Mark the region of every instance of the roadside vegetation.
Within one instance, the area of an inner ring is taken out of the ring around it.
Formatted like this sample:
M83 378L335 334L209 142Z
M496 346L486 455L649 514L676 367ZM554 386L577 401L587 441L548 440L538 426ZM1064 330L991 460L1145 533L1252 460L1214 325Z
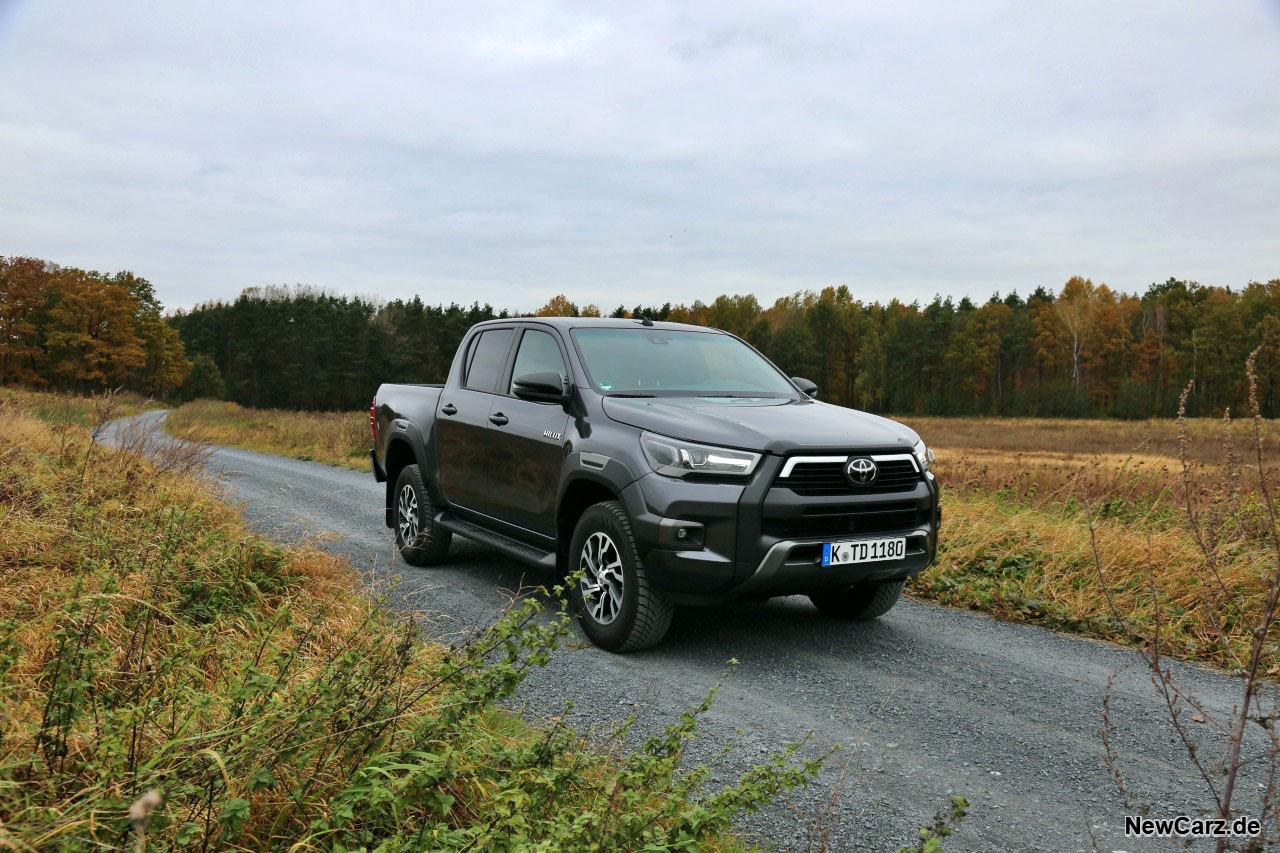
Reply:
M1112 502L1116 510L1125 509L1148 521L1180 515L1184 500L1182 457L1186 459L1197 506L1211 500L1225 475L1224 437L1240 447L1253 443L1252 422L1230 422L1224 435L1222 418L1184 418L1182 431L1174 418L1137 421L1018 418L902 418L920 433L938 455L936 472L952 493L988 492L1014 503L1043 507L1066 504L1087 497L1097 503ZM1280 423L1265 419L1260 427L1263 455L1273 474L1280 464ZM1256 476L1241 485L1257 489Z
M165 421L165 430L173 435L204 440L218 444L359 470L369 470L371 439L368 412L306 412L275 409L256 409L243 407L231 402L201 399L186 403L170 413Z
M1262 600L1262 568L1269 556L1247 525L1262 523L1256 518L1239 518L1241 541L1221 559L1222 580L1237 593L1222 605L1230 617L1225 631L1214 623L1218 613L1199 607L1200 583L1187 569L1199 559L1199 545L1186 523L1186 501L1199 511L1221 505L1227 489L1257 495L1257 462L1228 463L1223 440L1242 448L1252 442L1252 423L1209 419L1185 419L1183 440L1176 420L1123 421L1062 419L907 418L937 453L936 472L944 487L944 518L940 564L912 581L908 591L918 598L1122 643L1139 643L1142 632L1162 621L1168 653L1230 669L1241 667L1249 652L1249 626ZM170 415L165 428L176 435L205 436L214 442L362 470L368 469L368 413L316 413L247 409L232 403L201 400L186 404ZM1259 427L1264 460L1280 459L1280 423L1264 420ZM1094 567L1095 545L1107 572L1108 583L1104 588ZM1112 617L1113 601L1126 616L1122 621Z
M234 509L193 476L205 457L201 448L123 431L113 451L92 443L90 431L120 412L110 399L75 404L90 426L36 394L5 392L0 410L0 848L23 850L122 848L423 850L428 849L738 849L728 834L732 818L811 778L821 761L786 746L727 787L711 786L705 768L684 768L681 757L711 699L627 755L619 747L626 728L601 744L587 745L561 721L537 730L498 708L531 668L543 664L567 635L567 615L543 611L542 597L524 596L469 642L447 648L424 639L419 622L391 616L358 590L360 581L346 562L308 546L276 546L248 532Z
M1253 631L1265 606L1274 528L1263 510L1261 473L1275 482L1280 425L1264 420L1237 423L1219 419L1154 420L1143 422L931 418L908 420L936 448L936 473L944 487L944 521L939 565L914 580L909 588L915 597L1138 646L1159 628L1164 653L1239 671L1252 655ZM1191 514L1211 519L1223 542L1215 564L1222 593L1205 607L1206 579L1194 569L1202 563L1203 522L1191 523ZM1272 658L1264 669L1272 677L1280 672L1280 661Z
M101 408L108 398L113 412L117 412L119 417L131 416L150 409L165 407L162 403L133 392L114 393L109 392L96 396L87 396L0 386L0 406L21 410L32 417L55 426L70 425L88 427L95 421Z
M1134 621L1125 603L1112 594L1111 562L1099 547L1096 515L1090 519L1094 569L1107 598L1112 623L1125 626L1139 650L1151 684L1166 709L1165 723L1171 742L1181 744L1189 766L1204 784L1203 814L1215 816L1223 826L1234 821L1234 839L1220 833L1213 848L1220 853L1229 849L1259 853L1280 843L1280 698L1275 685L1280 644L1275 632L1280 625L1280 515L1276 507L1277 481L1266 463L1269 427L1263 417L1256 364L1260 349L1250 353L1245 366L1248 423L1247 441L1240 442L1228 411L1220 424L1224 477L1207 502L1193 477L1190 460L1191 432L1184 418L1191 384L1180 395L1178 428L1186 530L1195 543L1195 552L1176 564L1180 578L1172 582L1161 556L1149 549L1145 560L1149 595L1155 605L1155 619ZM1184 623L1166 618L1168 589L1173 584L1189 592L1171 604L1175 612L1196 612L1197 634L1208 639L1224 638L1241 693L1228 708L1203 703L1183 675L1168 664L1169 653L1177 654ZM1106 765L1129 813L1149 817L1161 808L1135 792L1129 781L1145 772L1127 765L1117 744L1121 726L1112 704L1116 672L1109 679L1103 696L1101 737ZM1248 556L1251 572L1239 572L1242 553Z

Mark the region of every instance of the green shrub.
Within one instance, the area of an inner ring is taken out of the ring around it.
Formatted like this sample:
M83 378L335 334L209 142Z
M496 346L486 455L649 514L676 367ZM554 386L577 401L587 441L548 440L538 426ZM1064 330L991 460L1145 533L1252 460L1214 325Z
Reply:
M191 358L191 369L174 395L177 400L183 402L199 399L222 400L227 395L222 375L216 363L210 356L200 353Z

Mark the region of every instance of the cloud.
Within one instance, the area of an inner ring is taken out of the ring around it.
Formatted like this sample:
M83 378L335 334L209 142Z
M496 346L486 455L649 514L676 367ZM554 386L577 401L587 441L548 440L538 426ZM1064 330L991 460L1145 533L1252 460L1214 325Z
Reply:
M152 279L167 305L188 305L257 284L302 281L338 290L534 307L556 291L603 305L715 297L723 291L755 291L764 302L794 290L846 283L867 299L973 295L1058 285L1076 272L1131 290L1172 275L1234 285L1277 275L1273 235L1280 232L1280 36L1273 8L1249 5L931 3L911 5L724 3L363 4L39 4L0 5L0 188L0 254L29 254L100 269L129 268Z

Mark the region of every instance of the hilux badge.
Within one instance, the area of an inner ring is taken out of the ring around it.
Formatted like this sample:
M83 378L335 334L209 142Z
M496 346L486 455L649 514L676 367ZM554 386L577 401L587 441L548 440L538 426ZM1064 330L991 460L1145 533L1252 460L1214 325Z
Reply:
M564 433L550 430L544 430L543 437L555 440L557 441L562 439L563 434Z

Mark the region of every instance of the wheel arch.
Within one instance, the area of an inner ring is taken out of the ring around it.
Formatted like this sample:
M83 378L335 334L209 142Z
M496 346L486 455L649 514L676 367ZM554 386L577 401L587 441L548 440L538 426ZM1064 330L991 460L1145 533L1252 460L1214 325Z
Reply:
M416 464L420 462L412 445L405 437L395 436L388 443L384 464L386 473L385 524L389 529L395 526L394 512L394 493L397 480L403 469L409 465Z
M581 475L569 481L564 488L557 507L556 528L557 566L562 575L567 572L569 563L569 550L575 527L584 512L590 507L598 503L608 501L620 501L620 496L613 486L604 480L585 475Z

